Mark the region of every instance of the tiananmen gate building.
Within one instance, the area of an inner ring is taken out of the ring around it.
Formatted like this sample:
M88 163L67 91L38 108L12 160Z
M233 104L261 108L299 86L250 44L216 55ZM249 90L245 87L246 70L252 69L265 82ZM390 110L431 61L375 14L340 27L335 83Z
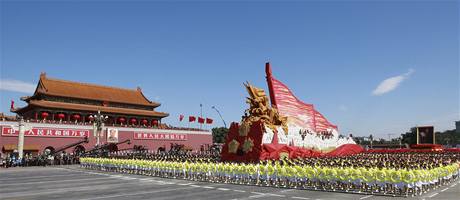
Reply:
M82 140L86 136L90 142L74 147L86 150L92 149L97 144L93 132L93 116L99 112L106 117L101 144L107 143L109 131L117 133L116 141L131 140L131 145L123 144L118 145L118 150L128 149L134 145L140 145L151 151L157 151L160 147L168 149L171 143L184 145L190 149L197 150L203 146L212 144L212 136L210 131L197 129L171 127L162 123L162 119L170 115L156 110L161 104L147 99L140 88L134 89L128 89L62 80L47 77L45 73L41 73L34 95L20 98L28 104L23 107L18 108L11 104L11 111L24 118L27 129L25 133L24 152L41 153L45 148L54 149ZM18 134L18 122L4 119L0 122L1 133L0 142L3 153L8 153L17 148ZM74 148L67 150L72 152Z

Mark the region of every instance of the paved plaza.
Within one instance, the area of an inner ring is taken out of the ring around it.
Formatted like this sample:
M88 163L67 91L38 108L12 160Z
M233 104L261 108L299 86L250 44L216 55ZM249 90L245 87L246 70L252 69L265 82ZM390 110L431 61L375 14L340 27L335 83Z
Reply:
M168 179L154 177L84 170L76 166L66 166L64 167L38 167L18 168L0 169L0 199L8 200L29 199L55 199L78 200L109 199L156 199L160 200L173 199L217 199L221 200L246 199L260 199L267 200L284 199L301 200L305 199L316 200L338 199L342 200L363 199L369 200L384 199L398 200L403 199L442 199L449 200L456 199L460 193L460 185L458 181L447 186L429 192L421 196L405 198L368 195L299 190L226 184L219 184L204 182L196 182L184 180Z

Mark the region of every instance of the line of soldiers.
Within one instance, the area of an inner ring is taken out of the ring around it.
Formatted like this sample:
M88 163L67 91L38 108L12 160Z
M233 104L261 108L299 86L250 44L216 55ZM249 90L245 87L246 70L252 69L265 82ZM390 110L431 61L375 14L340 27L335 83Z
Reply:
M86 158L81 158L81 166L88 169L145 175L152 176L214 182L291 188L332 191L338 191L377 194L400 196L419 195L428 191L457 180L460 172L459 154L428 153L428 154L413 153L409 154L361 154L348 157L320 158L312 158L291 160L287 159L275 161L262 161L258 163L243 163L221 162L212 158L200 157L190 157L158 156L147 159ZM394 162L389 167L373 162L376 158L379 161ZM412 159L422 163L413 168ZM435 159L418 160L427 157ZM402 156L410 160L398 159ZM367 165L368 161L372 165Z

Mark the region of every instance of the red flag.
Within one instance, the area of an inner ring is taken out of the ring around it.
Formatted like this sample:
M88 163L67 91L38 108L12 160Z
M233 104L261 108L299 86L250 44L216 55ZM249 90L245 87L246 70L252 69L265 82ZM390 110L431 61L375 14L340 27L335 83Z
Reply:
M13 110L14 108L14 102L15 101L11 100L11 105L10 109Z
M189 116L189 122L193 122L196 121L196 117L194 116Z
M278 110L281 116L287 116L291 122L298 126L302 128L308 128L317 132L324 131L328 129L337 129L337 126L332 124L320 113L316 110L312 104L307 104L298 99L291 91L286 85L271 76L271 71L269 68L267 71L267 78L272 87L270 91L270 96L274 98L271 103L275 102L275 106Z
M206 124L212 124L213 123L213 119L209 118L206 118Z
M205 123L205 119L201 117L198 117L198 123L202 124Z
M179 117L179 120L182 121L184 119L184 115L181 114Z

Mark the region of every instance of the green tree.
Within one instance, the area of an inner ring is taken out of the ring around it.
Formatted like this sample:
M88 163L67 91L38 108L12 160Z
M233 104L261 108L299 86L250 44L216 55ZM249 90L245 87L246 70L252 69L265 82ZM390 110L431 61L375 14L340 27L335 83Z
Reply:
M225 141L225 139L229 131L229 129L224 127L217 127L212 129L213 143L224 143Z
M403 144L407 144L411 145L412 144L416 144L417 142L416 127L412 127L409 132L407 132L401 135L402 137L402 142Z
M454 128L454 130L447 130L443 132L436 132L435 135L436 144L449 145L453 145L460 144L460 134L456 133Z

